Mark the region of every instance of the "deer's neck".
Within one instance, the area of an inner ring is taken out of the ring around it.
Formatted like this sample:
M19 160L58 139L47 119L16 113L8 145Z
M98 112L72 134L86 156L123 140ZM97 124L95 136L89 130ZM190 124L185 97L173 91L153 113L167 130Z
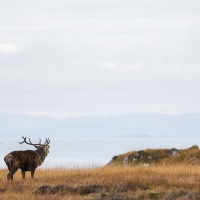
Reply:
M40 150L35 150L36 154L37 154L39 159L39 163L42 164L44 161L47 155L46 154L44 150L42 149L38 149Z

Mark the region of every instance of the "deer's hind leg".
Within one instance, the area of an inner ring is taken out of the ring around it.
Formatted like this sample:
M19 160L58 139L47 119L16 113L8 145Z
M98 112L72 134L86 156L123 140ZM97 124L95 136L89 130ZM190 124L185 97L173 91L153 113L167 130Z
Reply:
M7 180L13 180L13 177L14 173L19 169L17 168L11 168L13 169L9 170L9 173L7 175Z

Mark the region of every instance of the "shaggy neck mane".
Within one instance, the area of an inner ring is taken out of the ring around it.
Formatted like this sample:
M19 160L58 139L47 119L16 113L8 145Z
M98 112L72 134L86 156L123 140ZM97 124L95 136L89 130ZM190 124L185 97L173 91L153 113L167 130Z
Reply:
M44 149L37 149L39 150L35 150L35 151L39 158L40 164L42 164L46 157L46 155Z

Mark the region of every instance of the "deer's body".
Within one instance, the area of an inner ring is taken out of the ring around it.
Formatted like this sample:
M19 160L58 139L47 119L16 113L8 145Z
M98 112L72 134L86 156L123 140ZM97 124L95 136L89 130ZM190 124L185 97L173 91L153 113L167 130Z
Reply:
M19 169L21 169L22 174L22 178L25 178L25 172L27 171L31 171L31 175L32 179L34 177L35 169L42 164L49 151L49 146L50 140L46 140L45 144L44 145L38 144L34 144L26 142L26 138L23 137L24 141L19 144L26 143L34 146L38 150L15 151L14 151L10 153L5 156L4 160L8 168L9 172L7 176L8 181L9 180L11 179L12 181L14 173Z

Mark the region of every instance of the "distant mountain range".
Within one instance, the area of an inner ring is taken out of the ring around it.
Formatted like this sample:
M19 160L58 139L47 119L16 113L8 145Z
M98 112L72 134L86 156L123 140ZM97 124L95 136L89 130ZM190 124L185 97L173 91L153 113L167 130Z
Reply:
M196 137L200 135L200 113L195 114L166 115L162 114L132 114L115 116L103 117L94 117L90 116L82 117L77 117L62 119L54 119L46 117L40 116L34 116L10 114L0 114L0 137L9 138L18 138L22 135L26 135L30 137L42 138L46 137L55 138L77 138L81 139L100 138L122 138L145 137Z

